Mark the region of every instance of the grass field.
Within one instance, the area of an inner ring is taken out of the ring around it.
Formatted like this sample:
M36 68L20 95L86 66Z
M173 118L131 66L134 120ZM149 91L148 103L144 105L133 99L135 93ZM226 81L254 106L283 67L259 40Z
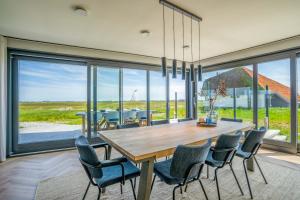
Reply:
M78 112L86 111L86 102L22 102L20 105L19 122L49 122L66 124L71 125L81 125L81 117L76 116L77 111ZM283 135L287 135L289 140L290 120L290 108L280 108L274 107L270 109L270 129L279 129ZM150 105L152 113L152 119L155 120L165 119L166 115L165 102L161 101L151 101ZM253 111L250 109L237 108L237 118L239 118L251 122L253 117ZM137 101L135 102L123 102L124 109L129 109L138 108L142 110L146 109L146 101ZM98 110L107 109L116 110L119 106L118 102L98 102ZM221 108L223 109L218 109L219 117L233 118L233 109L229 108ZM185 118L185 101L178 101L178 118ZM259 125L263 125L265 110L263 109L259 109ZM170 118L173 118L174 114L175 105L174 101L170 101ZM198 110L200 115L204 116L205 112L199 106ZM300 136L298 136L298 137L300 141Z

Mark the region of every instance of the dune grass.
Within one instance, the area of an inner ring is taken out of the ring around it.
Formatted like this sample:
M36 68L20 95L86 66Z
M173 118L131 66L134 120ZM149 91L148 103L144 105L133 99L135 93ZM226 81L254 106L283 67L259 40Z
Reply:
M81 117L75 115L77 113L86 111L86 102L20 102L19 119L20 122L49 122L66 124L71 125L81 125ZM272 107L270 110L270 129L279 129L283 135L287 135L290 140L290 108L284 108ZM152 120L161 120L166 118L166 103L163 101L151 101L150 106L152 113ZM237 108L237 117L246 121L252 122L253 117L253 113L252 109ZM147 106L145 101L137 101L133 102L125 101L123 104L124 109L130 109L137 108L142 110L146 110ZM119 103L115 101L97 102L98 110L107 109L115 110L119 107ZM218 110L219 117L233 118L233 108L222 108ZM178 101L178 118L185 118L186 110L185 101ZM265 109L261 108L258 112L259 120L259 125L262 126L264 121ZM175 113L175 102L170 100L170 118L173 118ZM198 116L205 116L205 112L203 111L203 107L199 103L198 112ZM298 136L298 137L300 141L300 136Z

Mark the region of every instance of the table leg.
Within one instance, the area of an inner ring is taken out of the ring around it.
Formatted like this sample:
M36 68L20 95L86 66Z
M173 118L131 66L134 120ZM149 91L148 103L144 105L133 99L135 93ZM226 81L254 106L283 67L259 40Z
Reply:
M150 199L151 187L153 172L154 159L150 159L152 160L147 160L143 162L142 163L140 179L139 184L138 195L137 200L148 200Z
M254 165L253 158L251 158L247 160L247 169L250 171L254 171Z
M111 154L112 148L109 144L108 146L107 153L107 160L110 160L111 158Z

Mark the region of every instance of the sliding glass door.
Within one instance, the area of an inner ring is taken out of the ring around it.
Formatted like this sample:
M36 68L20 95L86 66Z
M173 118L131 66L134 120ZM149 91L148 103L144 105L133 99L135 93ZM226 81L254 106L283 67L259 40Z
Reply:
M74 145L74 138L78 137L83 132L81 113L86 112L87 86L87 66L82 63L69 62L61 60L35 58L31 57L17 56L13 58L13 64L12 68L13 74L13 80L12 85L14 90L13 97L13 108L12 117L14 122L13 131L13 148L15 152L21 152L45 150L49 149L69 147Z
M290 64L290 59L288 58L286 59L277 60L261 63L258 64L258 73L257 77L258 89L257 93L258 99L258 126L264 126L268 127L268 131L265 137L267 139L290 143L291 139L291 109L290 105L291 99L291 87Z

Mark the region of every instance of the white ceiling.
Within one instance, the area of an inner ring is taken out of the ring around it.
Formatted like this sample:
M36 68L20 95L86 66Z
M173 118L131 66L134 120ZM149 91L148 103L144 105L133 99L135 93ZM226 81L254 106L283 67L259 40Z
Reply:
M0 34L7 36L54 43L124 52L158 57L162 57L162 8L158 0L0 0ZM294 36L300 34L300 0L294 0L208 0L172 0L172 2L202 17L201 30L201 59L215 56ZM166 9L167 31L167 58L173 58L172 29L172 12ZM182 38L181 15L176 14L175 18L176 22L177 46L176 57L182 59ZM78 16L72 10L73 5L83 5L88 11L88 16ZM197 23L194 23L194 59L198 60ZM190 41L190 20L185 19L187 45ZM149 37L142 37L138 32L143 29L149 29L151 33ZM190 49L185 52L190 55Z

